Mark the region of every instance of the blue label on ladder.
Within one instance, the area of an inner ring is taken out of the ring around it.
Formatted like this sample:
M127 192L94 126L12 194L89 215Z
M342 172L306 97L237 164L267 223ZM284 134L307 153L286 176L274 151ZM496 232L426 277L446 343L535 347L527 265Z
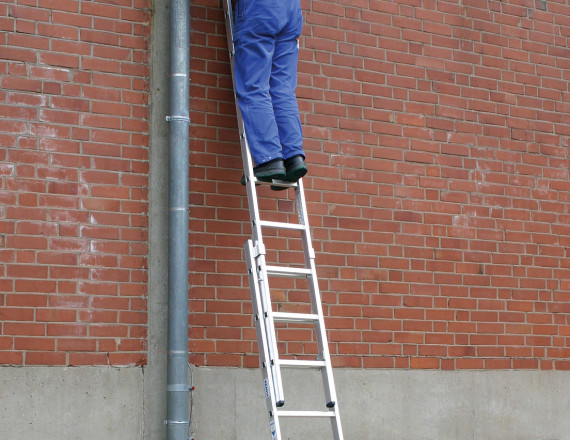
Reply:
M271 438L272 440L276 440L277 438L275 423L276 422L272 421L270 423Z

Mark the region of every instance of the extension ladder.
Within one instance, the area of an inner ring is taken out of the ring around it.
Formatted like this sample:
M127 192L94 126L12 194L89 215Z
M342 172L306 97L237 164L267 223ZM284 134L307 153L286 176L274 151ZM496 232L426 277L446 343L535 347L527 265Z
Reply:
M269 417L271 440L283 440L280 425L280 418L330 418L334 440L343 440L339 409L333 378L332 368L314 259L315 255L312 245L302 179L295 183L275 180L271 183L258 181L254 176L252 159L250 154L242 118L236 96L235 100L242 156L252 230L252 238L245 243L245 254L256 329L260 362L264 380L266 403ZM320 410L304 411L283 409L285 402L281 372L282 368L316 369L321 371L326 402ZM266 265L266 252L262 232L266 228L300 231L303 247L304 267ZM314 360L284 359L279 356L275 323L313 325L315 331L318 353ZM307 279L311 308L311 313L278 312L273 310L268 277L284 277L303 278ZM294 189L297 207L298 223L267 221L260 218L256 185L270 185ZM232 77L235 91L233 30L233 13L231 0L223 0Z

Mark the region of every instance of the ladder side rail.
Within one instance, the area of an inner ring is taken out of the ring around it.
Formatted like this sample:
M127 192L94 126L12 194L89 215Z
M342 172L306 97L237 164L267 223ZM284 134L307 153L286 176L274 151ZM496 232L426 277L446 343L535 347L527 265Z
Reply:
M237 95L235 91L234 58L235 50L233 42L233 18L231 0L223 0L228 48L230 55L230 63L234 96L240 139L241 149L247 193L255 255L256 269L258 273L259 285L264 313L264 320L271 364L274 376L273 381L277 402L284 402L283 389L279 367L277 342L272 315L271 300L265 261L265 247L263 243L259 210L252 159L247 141L247 137L240 108L239 108Z
M331 423L333 434L334 440L344 440L341 424L340 414L339 411L338 407L335 407L335 413L334 418L331 419Z
M317 335L317 342L320 354L323 356L323 360L327 361L329 371L322 371L328 375L326 383L330 384L327 395L327 403L336 402L336 395L334 392L334 386L332 379L332 369L330 366L330 355L324 322L324 315L322 307L322 303L316 273L315 254L312 243L304 193L302 181L299 181L299 187L296 191L297 210L299 218L299 222L305 226L305 230L302 234L302 239L304 243L304 253L305 265L310 269L313 276L308 277L309 286L312 310L319 318L315 326ZM329 376L331 380L328 380Z
M268 343L268 347L270 367L273 375L273 384L275 393L276 405L283 406L284 402L284 394L280 368L278 347L270 293L268 280L268 276L266 267L264 254L259 254L255 259L259 290L260 290L261 302L263 313L263 318L265 326Z
M231 0L223 0L223 4L225 17L226 31L228 50L230 58L230 64L232 83L232 87L234 94L234 101L236 109L238 122L238 130L240 134L240 142L241 146L244 146L242 141L245 140L245 132L243 124L243 121L239 107L235 90L235 75L234 60L235 50L233 40L233 26L234 21L232 9ZM252 162L249 152L249 147L247 147L245 153L242 148L242 157L245 171L249 170L249 166L244 166ZM247 152L247 156L243 155Z
M264 313L261 303L261 296L256 278L256 265L254 257L254 250L252 240L247 240L244 246L253 309L255 316L255 323L260 361L261 368L264 381L266 404L269 416L272 440L281 440L281 433L275 397L272 371L270 368L270 356L269 356L266 330L263 317Z
M223 0L223 5L224 9L228 49L230 56L230 64L234 97L234 101L238 123L238 128L244 174L246 181L246 186L252 232L254 243L262 243L261 220L259 214L259 209L255 184L255 179L253 171L253 163L247 139L246 133L240 108L238 104L238 99L235 90L235 72L234 61L235 49L233 41L233 25L234 21L233 17L231 0Z
M321 369L327 402L327 406L331 407L334 406L335 412L335 417L331 419L331 423L334 435L336 440L343 440L338 401L333 377L332 366L325 325L321 297L316 274L315 253L312 244L310 229L302 179L300 179L298 188L295 189L299 223L305 225L305 230L302 234L302 238L304 243L304 256L306 266L310 268L313 276L308 277L313 313L317 314L319 318L315 324L315 328L317 339L317 344L326 366Z

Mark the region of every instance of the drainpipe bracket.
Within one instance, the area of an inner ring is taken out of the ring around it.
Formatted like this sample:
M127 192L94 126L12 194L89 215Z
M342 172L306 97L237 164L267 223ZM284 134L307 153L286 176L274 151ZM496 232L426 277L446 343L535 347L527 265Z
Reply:
M189 123L191 122L189 117L187 116L179 116L176 115L172 116L166 116L165 119L168 122L180 121Z
M165 420L163 421L164 425L188 425L191 423L187 420L183 421L167 420Z

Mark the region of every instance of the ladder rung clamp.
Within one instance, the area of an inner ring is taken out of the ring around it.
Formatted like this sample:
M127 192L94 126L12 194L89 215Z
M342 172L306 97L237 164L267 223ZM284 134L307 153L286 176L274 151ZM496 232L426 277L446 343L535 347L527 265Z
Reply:
M255 246L254 251L254 258L256 258L260 256L260 255L264 255L266 254L266 250L264 245L261 243L259 243ZM259 270L261 270L261 266L258 266Z

